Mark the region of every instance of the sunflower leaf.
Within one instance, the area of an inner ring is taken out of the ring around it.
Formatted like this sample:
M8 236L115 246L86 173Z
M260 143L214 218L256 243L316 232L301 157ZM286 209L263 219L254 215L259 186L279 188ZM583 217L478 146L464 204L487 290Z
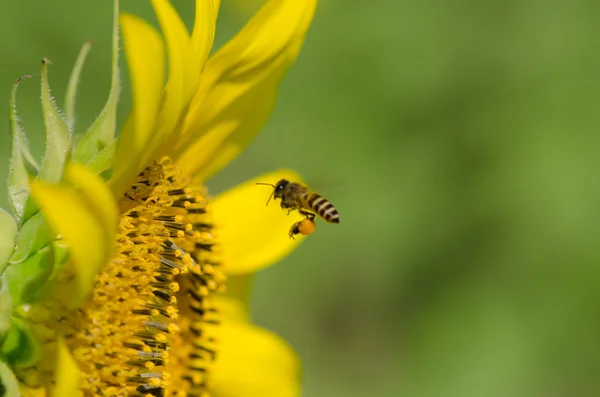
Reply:
M27 155L31 156L27 148L27 143L25 134L18 123L16 104L16 91L21 80L25 78L30 78L30 76L23 76L15 81L11 94L9 113L9 125L11 133L12 146L8 182L8 190L9 200L14 214L19 218L23 215L25 204L29 194L29 174L27 168Z
M20 397L20 392L17 380L15 376L9 367L4 361L0 361L0 396L9 397Z
M26 367L30 366L39 360L41 356L41 347L21 319L13 317L11 321L12 325L8 331L0 349L0 353L12 367Z
M82 69L86 58L91 48L91 42L87 40L82 47L79 53L72 71L67 87L65 103L65 114L69 128L73 129L75 122L75 105L78 86Z
M15 243L17 232L17 224L14 218L7 212L4 209L0 208L0 234L3 238L0 238L0 274L2 273L12 254L15 248Z
M77 146L74 153L74 159L79 162L86 164L92 161L101 152L111 145L114 139L116 128L117 107L120 85L118 63L119 39L118 16L118 0L115 0L112 45L112 65L111 88L106 104L96 120L85 134Z
M10 259L10 263L17 263L21 262L30 256L44 246L55 237L55 235L46 222L42 214L38 212L22 225L16 237L16 248Z
M46 147L45 152L37 178L43 180L50 182L57 182L61 180L64 167L71 145L71 135L68 127L59 109L56 105L51 95L48 80L48 65L50 61L44 58L42 62L41 87L41 94L43 115L46 129ZM25 206L25 210L21 222L22 224L38 210L33 201L29 198Z

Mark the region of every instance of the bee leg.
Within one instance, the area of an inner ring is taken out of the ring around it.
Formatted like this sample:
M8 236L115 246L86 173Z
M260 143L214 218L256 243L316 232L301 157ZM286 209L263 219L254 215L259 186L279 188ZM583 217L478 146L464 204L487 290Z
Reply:
M302 209L299 209L299 211L302 215L306 216L309 220L313 221L315 217L315 214Z
M292 239L295 239L294 235L298 234L300 233L299 228L300 222L295 222L290 229L289 233L289 237Z

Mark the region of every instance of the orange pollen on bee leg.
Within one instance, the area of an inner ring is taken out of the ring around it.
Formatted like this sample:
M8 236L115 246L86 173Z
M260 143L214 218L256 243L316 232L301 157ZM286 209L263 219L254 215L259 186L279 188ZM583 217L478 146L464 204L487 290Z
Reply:
M298 227L298 231L303 235L309 235L313 233L316 227L316 223L315 220L313 220L306 218L299 223Z

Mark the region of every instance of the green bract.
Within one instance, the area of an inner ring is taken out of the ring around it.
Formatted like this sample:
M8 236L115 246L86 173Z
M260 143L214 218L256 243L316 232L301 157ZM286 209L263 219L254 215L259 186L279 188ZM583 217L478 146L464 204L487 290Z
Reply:
M0 240L0 272L2 272L8 263L8 262L14 251L17 231L17 224L13 217L6 211L0 208L0 236L4 236Z
M14 375L8 366L0 360L0 377L1 381L0 388L0 393L3 392L5 396L15 397L19 397L20 395L18 383Z
M65 102L65 114L69 128L73 131L76 120L75 109L77 90L82 69L86 58L91 48L91 42L88 41L83 45L77 58L72 72L67 86Z
M60 182L71 144L71 135L65 120L51 95L48 80L48 68L49 60L43 58L42 63L41 86L41 101L46 134L46 148L39 171L36 178L51 182ZM29 196L26 202L24 211L21 223L25 222L30 217L37 212L37 208Z
M9 262L13 264L21 262L34 253L43 247L54 237L52 232L46 223L41 213L38 213L33 216L21 226L16 237L16 245L15 250Z
M10 318L12 311L12 301L8 287L8 283L6 281L3 276L0 280L0 335L7 331L10 326Z
M13 303L13 307L18 307L22 304L28 303L34 300L38 292L44 285L52 271L55 257L51 243L19 263L10 264L4 273Z
M115 138L118 96L119 98L118 41L118 25L116 22L113 29L112 46L112 68L111 87L108 99L101 113L77 146L74 152L74 160L88 165L92 162L96 171L103 171L109 168L113 164L115 153ZM70 85L76 85L76 78L71 78L69 86L69 92L73 92L73 98L68 98L68 102L73 102L75 89ZM76 66L72 75L79 75L79 70ZM115 7L115 22L119 16ZM86 56L80 54L80 59Z
M24 78L30 78L30 76L23 76L15 82L11 95L9 113L9 124L11 132L12 148L11 158L9 166L8 188L9 200L14 213L19 220L23 214L25 205L29 192L29 174L27 168L27 157L32 158L29 154L28 146L24 131L20 128L16 111L16 92L20 81Z
M0 352L6 362L15 367L26 367L35 363L41 357L41 349L38 343L22 321L18 318L13 317L11 320L11 326L4 336Z

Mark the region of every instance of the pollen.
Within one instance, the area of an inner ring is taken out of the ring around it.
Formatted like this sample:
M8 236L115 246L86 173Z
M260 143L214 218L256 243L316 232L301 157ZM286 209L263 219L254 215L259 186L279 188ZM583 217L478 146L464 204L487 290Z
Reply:
M69 310L68 293L74 277L66 271L59 277L51 299L33 305L23 315L40 341L45 359L35 366L19 370L17 375L29 389L53 384L54 367L42 363L52 363L58 337L64 339L82 374L80 390L85 397L108 396L150 397L174 396L189 397L209 396L207 378L219 347L214 343L219 317L212 301L215 292L224 290L225 278L220 269L206 189L185 176L166 158L144 170L119 204L122 213L113 258L96 277L92 295L82 308Z

